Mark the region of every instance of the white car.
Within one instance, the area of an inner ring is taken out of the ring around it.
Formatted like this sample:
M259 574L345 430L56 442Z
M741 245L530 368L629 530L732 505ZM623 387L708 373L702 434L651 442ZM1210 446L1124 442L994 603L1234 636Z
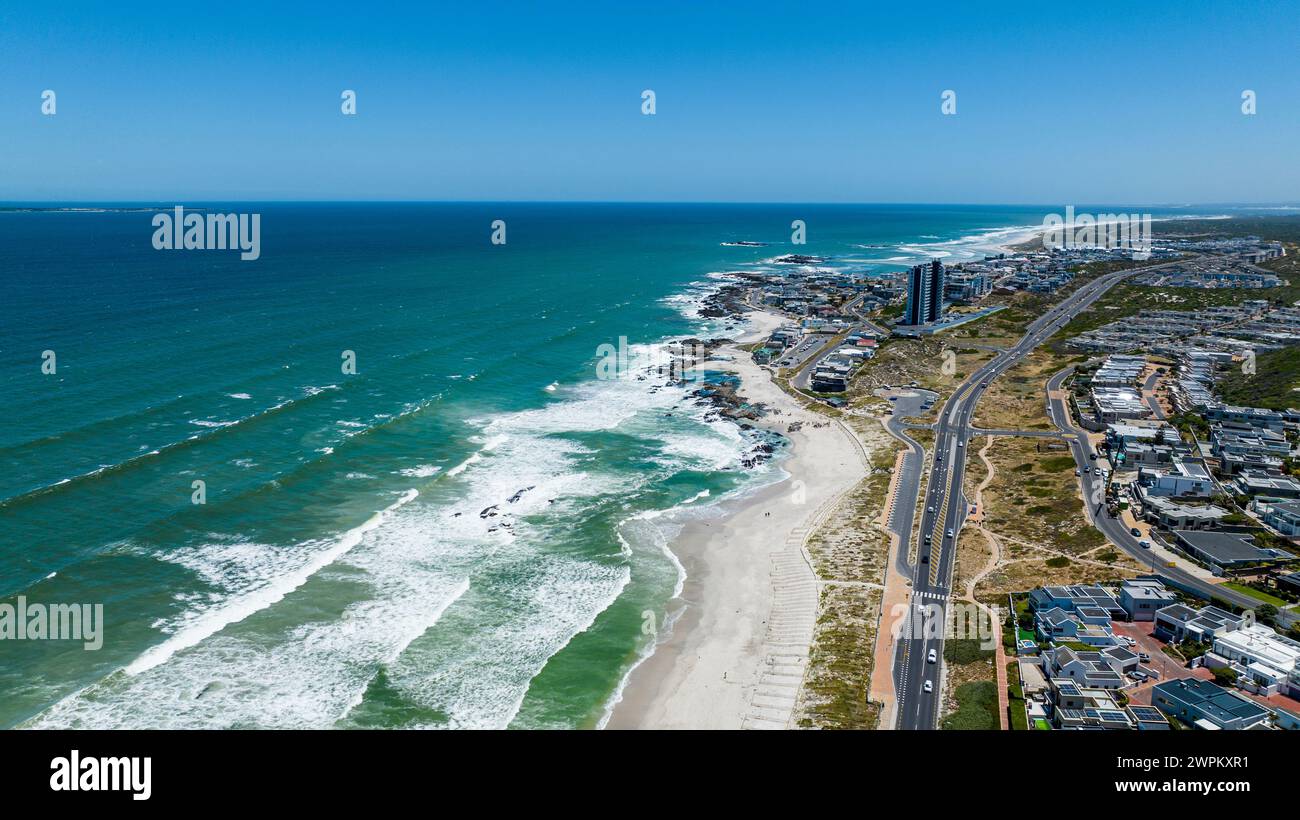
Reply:
M933 664L937 662L937 655L935 649L930 649L928 654L927 661L928 663Z
M929 693L933 691L933 686L931 680L925 680L923 686L923 690L925 693Z

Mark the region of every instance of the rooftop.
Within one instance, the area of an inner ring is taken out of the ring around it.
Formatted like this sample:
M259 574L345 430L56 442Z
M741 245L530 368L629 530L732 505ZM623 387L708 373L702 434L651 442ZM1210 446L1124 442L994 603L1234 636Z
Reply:
M1283 672L1288 672L1297 668L1300 663L1300 643L1279 635L1269 627L1256 623L1236 631L1219 636L1215 641L1216 650L1221 654L1225 651L1246 656L1256 661Z
M1274 558L1272 553L1255 545L1252 536L1236 533L1189 530L1173 530L1180 542L1205 556L1215 563L1220 565L1250 561L1266 561Z
M1161 682L1154 687L1154 691L1159 692L1168 697L1179 700L1197 708L1221 722L1232 722L1244 719L1249 720L1253 718L1263 719L1270 714L1268 710L1247 699L1207 681L1193 678Z

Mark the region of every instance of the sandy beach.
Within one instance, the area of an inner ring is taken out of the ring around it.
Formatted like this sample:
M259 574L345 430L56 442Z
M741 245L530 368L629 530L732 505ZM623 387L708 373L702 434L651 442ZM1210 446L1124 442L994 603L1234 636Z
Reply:
M803 541L815 520L867 473L858 444L840 424L806 410L772 382L768 371L754 364L746 352L725 345L709 368L734 372L741 376L741 393L748 401L764 403L774 411L756 423L779 431L791 438L790 455L781 463L789 477L750 496L722 502L719 516L689 524L671 546L688 573L682 594L668 609L681 612L668 636L630 676L619 703L614 708L606 728L714 729L781 728L789 725L815 623L817 600L817 582L802 550ZM751 328L738 344L763 338L785 320L773 313L750 313ZM803 422L801 429L788 433L790 423Z

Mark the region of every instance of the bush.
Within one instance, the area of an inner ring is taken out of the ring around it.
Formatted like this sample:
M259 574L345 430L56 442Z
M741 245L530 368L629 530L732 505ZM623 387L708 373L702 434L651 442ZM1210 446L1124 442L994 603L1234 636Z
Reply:
M988 659L993 656L995 650L982 648L980 639L953 639L945 642L944 649L944 658L947 663L966 664Z
M957 710L943 721L942 728L946 730L995 730L999 728L997 686L994 681L976 681L963 684L956 689Z
M1238 678L1238 672L1231 668L1225 667L1213 669L1213 673L1215 682L1222 686L1229 687L1235 684Z

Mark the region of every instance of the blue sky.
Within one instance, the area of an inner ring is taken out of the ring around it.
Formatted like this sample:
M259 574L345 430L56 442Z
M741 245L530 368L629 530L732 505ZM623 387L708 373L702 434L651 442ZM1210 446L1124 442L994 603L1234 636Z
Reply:
M1065 4L887 3L324 3L63 3L9 1L0 6L0 200L396 199L757 201L1172 204L1300 201L1300 3L1173 2ZM339 110L341 90L356 89L359 113L347 118ZM40 94L46 88L57 92L57 116L40 115ZM941 115L940 94L957 91L957 116ZM1258 93L1258 114L1241 115L1242 90ZM657 114L640 114L642 89L657 93Z

